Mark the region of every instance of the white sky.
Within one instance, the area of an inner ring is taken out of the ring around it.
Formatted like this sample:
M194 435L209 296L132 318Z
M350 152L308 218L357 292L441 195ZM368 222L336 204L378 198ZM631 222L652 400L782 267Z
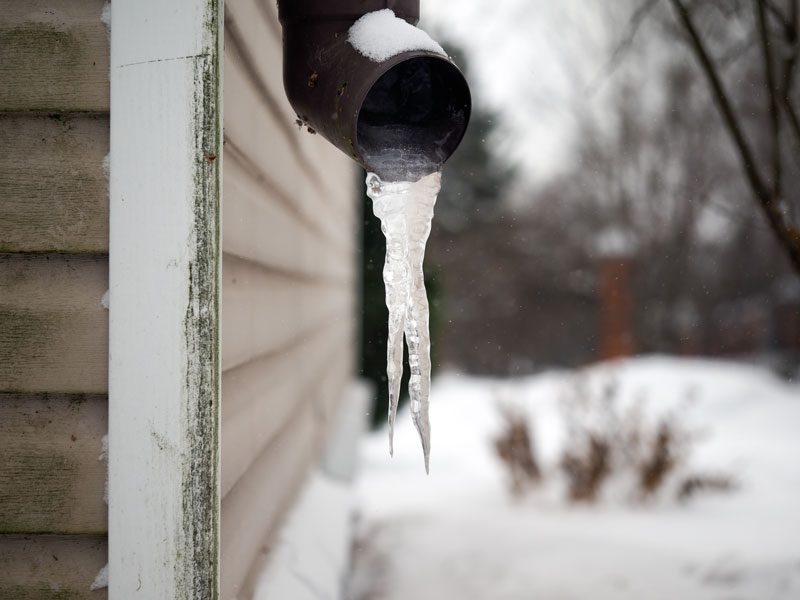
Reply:
M466 49L469 56L473 94L502 112L506 123L513 131L506 131L497 143L524 167L528 177L539 181L557 172L567 159L574 138L575 116L589 109L595 114L602 112L602 92L592 92L606 67L618 34L612 9L597 0L422 0L422 17L420 26L454 41Z

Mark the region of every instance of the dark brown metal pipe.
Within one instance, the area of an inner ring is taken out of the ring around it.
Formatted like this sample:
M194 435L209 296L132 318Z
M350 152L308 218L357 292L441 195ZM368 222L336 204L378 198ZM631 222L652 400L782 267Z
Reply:
M324 137L367 169L381 174L382 165L375 156L402 152L416 154L424 158L428 173L438 169L452 154L462 139L468 123L471 107L469 87L458 67L447 57L428 51L403 52L378 63L360 54L348 41L348 31L355 21L368 12L389 8L399 17L415 26L419 18L419 0L279 0L278 5L283 31L284 57L284 83L287 95L302 124Z

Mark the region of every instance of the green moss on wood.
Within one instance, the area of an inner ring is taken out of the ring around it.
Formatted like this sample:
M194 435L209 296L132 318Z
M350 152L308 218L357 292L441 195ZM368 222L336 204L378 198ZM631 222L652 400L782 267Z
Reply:
M183 467L183 532L185 536L180 548L183 571L180 575L186 582L179 586L183 594L181 600L193 598L211 600L218 598L219 532L219 394L220 382L219 331L220 189L221 161L208 158L221 156L221 147L220 12L220 4L215 0L207 3L206 30L208 53L194 57L193 137L195 144L193 255L189 265L188 299L184 321L187 361L186 370L188 444L190 451L186 456Z
M47 23L29 22L12 28L0 29L0 47L4 48L8 53L4 59L9 61L12 56L21 69L28 67L39 67L39 63L46 62L51 68L56 66L60 67L75 68L79 66L83 57L83 42L73 31L61 29Z
M74 27L50 23L30 21L12 27L0 22L0 78L4 85L0 87L0 110L11 111L108 111L108 49L102 27L94 27L88 24L79 24Z
M17 600L84 600L88 598L99 597L99 595L93 596L89 590L83 591L61 589L63 590L54 589L50 586L39 585L35 586L11 585L4 585L0 582L0 599Z

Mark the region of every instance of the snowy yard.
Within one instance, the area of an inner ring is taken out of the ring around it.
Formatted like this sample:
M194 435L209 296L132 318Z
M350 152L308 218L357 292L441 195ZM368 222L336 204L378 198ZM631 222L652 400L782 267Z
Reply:
M351 600L382 600L679 599L800 599L800 386L790 385L757 368L732 363L652 357L596 366L577 377L575 372L555 372L520 380L496 380L444 375L434 382L431 411L432 431L431 476L425 476L419 440L406 409L398 417L394 459L389 459L385 430L369 436L363 446L363 464L358 484L359 526ZM565 500L564 480L557 466L567 439L563 405L578 377L588 389L617 382L617 398L622 407L644 400L643 414L651 419L671 412L694 437L686 461L653 499L637 503L626 475L612 476L597 503L572 505ZM507 475L492 445L503 424L499 403L523 406L532 424L536 452L544 473L543 483L518 500L509 495ZM684 504L675 500L675 486L681 473L726 473L736 481L736 491L700 493Z

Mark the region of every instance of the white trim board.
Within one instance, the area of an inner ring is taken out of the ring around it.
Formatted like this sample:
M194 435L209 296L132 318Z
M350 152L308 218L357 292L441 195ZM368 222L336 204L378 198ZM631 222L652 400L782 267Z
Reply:
M112 600L145 599L218 599L219 484L219 223L221 192L221 3L216 0L113 0L111 7L110 288L109 391L109 596Z

